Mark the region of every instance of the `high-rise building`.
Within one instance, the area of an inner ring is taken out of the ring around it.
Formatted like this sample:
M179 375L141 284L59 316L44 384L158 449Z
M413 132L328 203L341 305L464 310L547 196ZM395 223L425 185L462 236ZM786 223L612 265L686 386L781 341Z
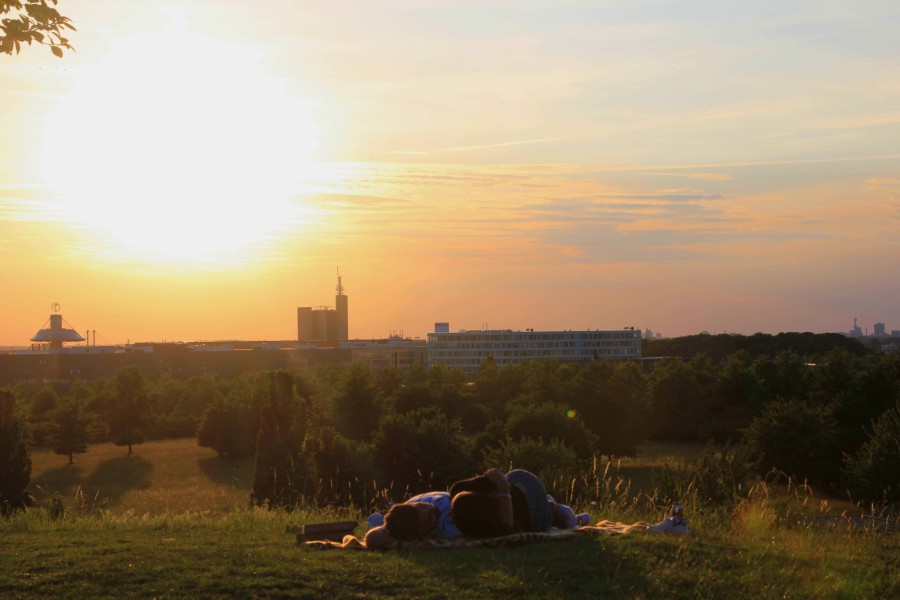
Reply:
M297 308L298 336L298 342L323 342L334 343L349 340L348 298L344 293L341 277L338 270L335 303L335 308L325 307L301 307Z

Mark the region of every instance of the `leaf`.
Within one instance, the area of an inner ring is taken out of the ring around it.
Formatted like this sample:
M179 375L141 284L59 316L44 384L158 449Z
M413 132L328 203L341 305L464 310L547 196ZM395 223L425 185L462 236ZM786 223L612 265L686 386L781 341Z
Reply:
M57 46L51 46L51 52L56 56L60 58L64 57L63 56L63 52L61 48Z

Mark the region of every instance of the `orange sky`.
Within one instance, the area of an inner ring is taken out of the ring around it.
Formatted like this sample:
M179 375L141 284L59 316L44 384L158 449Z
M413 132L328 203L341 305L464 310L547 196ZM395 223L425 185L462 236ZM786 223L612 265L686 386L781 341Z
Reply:
M262 0L239 10L223 0L117 3L62 0L60 10L75 20L74 53L57 60L45 48L27 48L17 57L0 56L0 278L0 345L25 345L59 301L65 320L78 331L97 330L97 344L156 340L293 339L297 306L333 305L336 267L340 267L350 304L350 337L425 336L437 321L449 321L452 328L568 329L637 327L674 335L709 332L848 331L855 316L870 332L875 321L900 330L900 62L900 9L887 2L809 4L802 8L764 2L739 12L717 3L648 2L626 7L588 2L309 2Z

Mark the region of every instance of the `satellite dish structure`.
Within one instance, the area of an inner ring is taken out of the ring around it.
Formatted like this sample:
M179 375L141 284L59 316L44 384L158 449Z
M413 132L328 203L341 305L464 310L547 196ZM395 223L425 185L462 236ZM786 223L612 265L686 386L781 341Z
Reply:
M64 343L85 341L85 338L73 329L64 327L63 315L59 314L61 307L57 301L50 305L53 312L50 316L48 328L43 328L36 333L30 340L34 342L47 343L51 351L62 350Z

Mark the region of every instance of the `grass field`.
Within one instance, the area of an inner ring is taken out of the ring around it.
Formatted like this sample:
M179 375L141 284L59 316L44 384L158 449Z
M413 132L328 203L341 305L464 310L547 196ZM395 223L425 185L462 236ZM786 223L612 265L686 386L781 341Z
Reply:
M103 508L115 516L129 511L139 515L180 514L190 512L221 514L247 507L254 474L254 460L228 461L219 459L214 451L198 446L194 439L149 442L135 446L133 455L128 456L125 448L110 443L91 446L88 452L75 457L75 464L67 465L67 458L43 449L32 453L32 474L30 492L39 500L55 493L62 495L69 510L84 512Z
M107 445L93 447L68 468L64 457L37 451L33 457L34 494L46 504L55 491L62 496L66 515L39 508L0 522L0 597L8 598L152 598L359 598L379 596L409 598L900 598L900 540L897 533L809 526L786 517L810 506L822 513L824 500L764 490L732 508L689 512L690 536L674 537L640 532L618 537L588 538L499 550L486 549L379 552L345 551L317 552L300 547L288 529L304 523L362 517L358 512L342 509L286 512L248 509L247 504L253 465L221 461L190 439L138 445L130 458L124 448ZM657 460L649 455L621 468L641 468ZM631 519L656 520L657 514L628 514ZM597 508L595 516L621 518Z

